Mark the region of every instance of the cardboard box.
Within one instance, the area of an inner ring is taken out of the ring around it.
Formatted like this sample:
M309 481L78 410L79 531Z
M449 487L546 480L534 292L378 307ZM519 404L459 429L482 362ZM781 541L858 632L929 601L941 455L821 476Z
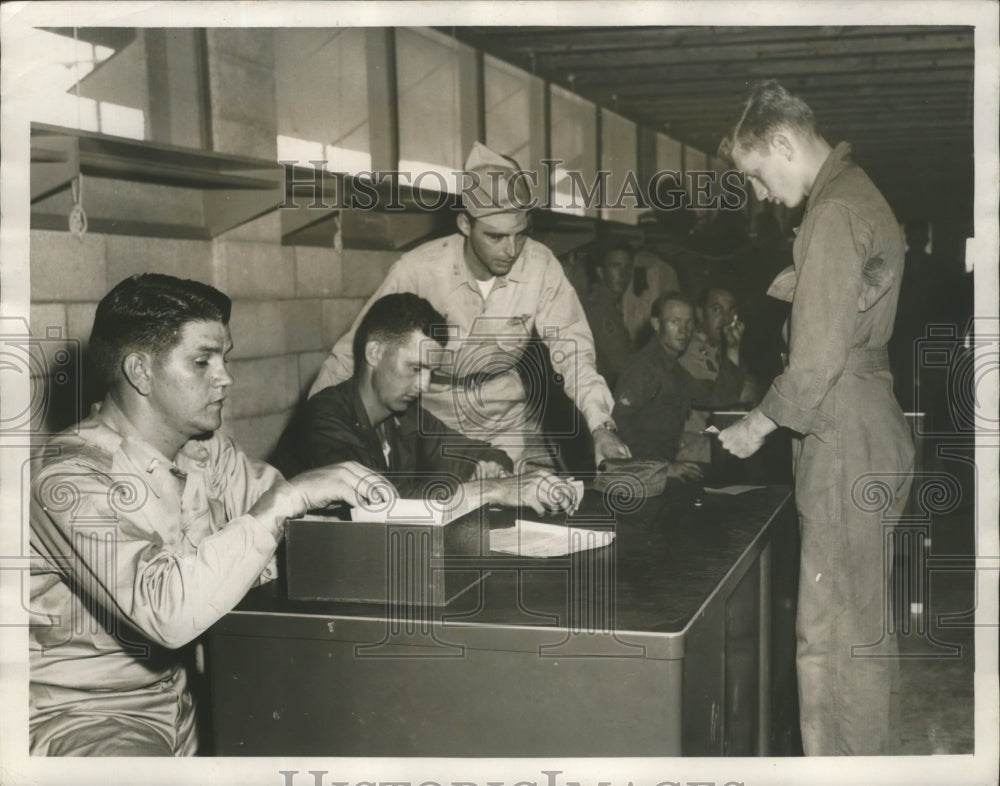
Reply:
M289 521L286 530L286 573L288 598L295 600L312 600L442 606L480 582L488 571L449 563L450 558L482 557L489 555L489 526L488 509L483 506L447 522L420 516L383 516L381 521L345 521L334 515L314 513Z

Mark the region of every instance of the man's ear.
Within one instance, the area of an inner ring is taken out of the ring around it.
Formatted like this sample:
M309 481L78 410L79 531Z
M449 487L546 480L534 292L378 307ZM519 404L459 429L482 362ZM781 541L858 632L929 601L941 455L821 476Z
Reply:
M770 147L773 153L789 161L793 158L794 150L790 137L786 134L782 132L776 132L770 139Z
M381 360L385 352L386 345L382 342L374 340L368 340L365 345L365 360L368 365L374 368Z
M122 361L122 370L125 378L128 382L140 395L147 396L151 393L151 386L152 356L143 352L129 352Z
M458 215L456 221L459 230L466 238L470 235L472 223L468 214L463 212Z
M660 319L656 316L650 315L650 324L652 328L655 333L659 333L660 329Z

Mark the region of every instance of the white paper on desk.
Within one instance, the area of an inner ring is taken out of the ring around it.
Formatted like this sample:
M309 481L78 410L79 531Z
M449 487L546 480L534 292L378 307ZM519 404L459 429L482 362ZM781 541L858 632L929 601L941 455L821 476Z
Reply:
M706 487L704 489L705 493L730 495L739 495L751 491L765 488L765 486L757 485L733 485L716 488Z
M549 557L566 555L585 550L608 546L614 540L614 532L584 529L517 519L513 527L490 531L490 550L519 556L536 557Z
M397 498L392 503L376 505L371 507L360 505L351 509L351 517L353 522L416 524L434 526L441 526L449 522L452 517L444 515L444 511L432 502L418 498Z

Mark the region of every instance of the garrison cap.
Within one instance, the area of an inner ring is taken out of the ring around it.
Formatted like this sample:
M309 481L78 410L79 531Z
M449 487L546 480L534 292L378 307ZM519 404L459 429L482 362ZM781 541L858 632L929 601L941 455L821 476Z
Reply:
M514 159L497 153L479 142L475 142L465 164L463 198L464 206L470 216L477 219L503 213L524 213L533 206L529 179Z

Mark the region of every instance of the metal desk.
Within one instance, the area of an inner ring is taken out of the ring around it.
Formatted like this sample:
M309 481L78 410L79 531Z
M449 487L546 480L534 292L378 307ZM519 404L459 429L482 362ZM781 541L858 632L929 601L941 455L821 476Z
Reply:
M774 755L788 752L795 733L794 602L797 579L797 521L788 487L770 487L731 497L675 489L618 515L613 545L560 558L533 559L489 554L447 569L489 571L484 580L443 608L288 601L279 581L254 590L211 630L208 643L214 746L218 755L427 756L601 756ZM588 516L599 528L602 510Z

